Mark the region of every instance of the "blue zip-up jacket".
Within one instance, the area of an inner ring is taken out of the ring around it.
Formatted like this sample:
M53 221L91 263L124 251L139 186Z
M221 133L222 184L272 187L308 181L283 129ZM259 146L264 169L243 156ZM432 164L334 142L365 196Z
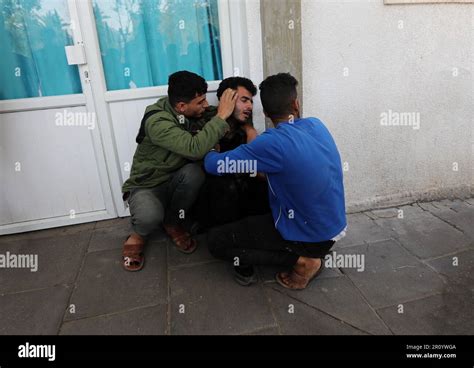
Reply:
M223 153L211 152L206 155L204 163L207 172L216 175L223 174L223 167L228 172L233 172L240 166L239 172L245 172L244 162L251 171L254 163L258 172L266 173L269 187L269 199L275 226L285 240L308 242L318 242L330 240L346 228L345 206L342 169L340 156L334 140L326 127L318 118L303 118L297 120L278 124L276 128L267 130L249 144L244 144L233 150Z

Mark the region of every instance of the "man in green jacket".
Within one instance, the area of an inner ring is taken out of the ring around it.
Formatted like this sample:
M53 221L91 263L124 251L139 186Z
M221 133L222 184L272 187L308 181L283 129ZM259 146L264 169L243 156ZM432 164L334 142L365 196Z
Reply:
M207 85L204 79L196 74L186 71L180 71L169 76L168 97L161 98L154 104L147 107L136 140L138 144L133 160L130 177L123 185L124 200L128 200L133 231L124 244L123 251L123 265L127 271L139 271L144 263L143 250L146 238L162 224L165 230L179 250L185 253L192 253L198 244L184 228L182 224L196 198L205 178L200 160L213 148L230 128L226 120L233 112L237 97L236 91L231 89L226 90L220 100L218 108L210 107L206 99Z

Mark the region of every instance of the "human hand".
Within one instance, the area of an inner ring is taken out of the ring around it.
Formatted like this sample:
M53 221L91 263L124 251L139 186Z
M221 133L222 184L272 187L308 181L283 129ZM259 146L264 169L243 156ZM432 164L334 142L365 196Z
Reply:
M229 88L225 90L220 99L217 115L222 119L225 120L231 116L234 110L235 106L238 96L237 91L236 91Z
M242 128L245 132L247 136L247 143L249 143L255 139L258 135L258 133L255 128L248 124L244 124L246 125L242 125Z

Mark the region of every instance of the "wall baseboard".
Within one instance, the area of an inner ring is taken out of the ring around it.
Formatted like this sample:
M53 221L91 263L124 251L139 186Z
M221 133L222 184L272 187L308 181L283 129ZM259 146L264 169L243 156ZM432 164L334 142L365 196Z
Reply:
M474 185L463 185L465 186L460 186L444 188L435 188L424 191L403 192L385 196L377 196L373 198L361 201L351 201L346 204L346 213L352 213L361 212L369 210L400 206L410 204L416 202L426 202L447 199L462 199L474 197Z

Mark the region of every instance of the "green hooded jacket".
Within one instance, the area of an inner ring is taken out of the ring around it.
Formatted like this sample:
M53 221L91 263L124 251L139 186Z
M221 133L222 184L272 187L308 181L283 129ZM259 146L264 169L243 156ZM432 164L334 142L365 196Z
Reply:
M122 192L127 192L134 188L150 188L163 183L169 179L171 173L175 172L189 162L201 160L209 150L213 148L224 135L229 128L228 123L216 115L217 107L208 106L201 119L188 119L176 112L172 107L167 97L163 97L154 104L147 107L144 114L154 113L143 122L143 136L135 151L130 176L122 186Z

